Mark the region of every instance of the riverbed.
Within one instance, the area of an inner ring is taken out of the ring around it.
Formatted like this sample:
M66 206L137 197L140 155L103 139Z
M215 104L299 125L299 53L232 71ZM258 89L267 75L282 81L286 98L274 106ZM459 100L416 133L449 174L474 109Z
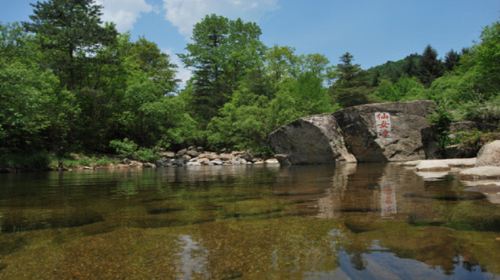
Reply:
M0 174L0 279L500 279L500 205L491 203L483 194L469 191L452 175L426 181L411 170L396 164L342 164L282 168L275 166L202 166L137 170L94 171Z

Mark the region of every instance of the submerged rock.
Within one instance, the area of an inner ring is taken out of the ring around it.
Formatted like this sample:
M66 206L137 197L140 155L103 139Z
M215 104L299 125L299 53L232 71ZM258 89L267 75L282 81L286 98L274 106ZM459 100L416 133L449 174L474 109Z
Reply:
M269 142L277 154L286 155L287 161L292 164L310 164L333 163L340 161L356 162L354 156L347 151L340 129L335 118L330 114L316 115L299 119L272 132L269 137Z
M484 145L480 150L477 157L477 161L476 166L500 166L500 140L495 140L497 141L494 141Z
M77 227L103 221L105 220L101 214L91 211L73 211L69 212L63 211L53 211L47 215L35 216L29 216L19 215L5 216L0 226L1 232L10 233L35 230L51 228L60 228Z

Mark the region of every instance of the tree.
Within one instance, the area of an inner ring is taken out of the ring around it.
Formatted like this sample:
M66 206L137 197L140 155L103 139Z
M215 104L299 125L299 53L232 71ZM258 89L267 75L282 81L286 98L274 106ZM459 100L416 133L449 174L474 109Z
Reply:
M72 1L62 0L51 0L44 2L39 1L32 5L34 14L30 16L31 22L24 23L26 30L35 33L45 56L45 61L61 80L62 84L71 90L82 87L81 81L85 80L87 73L85 72L86 64L91 63L94 59L97 52L114 41L117 34L116 30L112 24L107 24L103 26L100 16L102 7L95 4L93 0L76 0Z
M436 50L429 45L424 49L419 65L419 73L418 75L421 82L428 88L436 78L442 76L443 72L443 66L441 62L437 57L438 56Z
M460 55L455 51L454 50L450 50L445 56L444 67L446 71L450 71L454 69L458 64L460 59Z
M343 107L352 106L362 104L369 103L368 95L371 91L369 78L366 72L362 70L358 64L352 64L353 56L348 52L344 53L339 60L342 62L337 65L334 84L330 87L330 91L336 103L340 104Z
M187 45L186 49L188 53L180 56L185 65L193 69L193 92L192 102L193 111L205 125L229 99L241 80L249 70L259 67L264 50L264 46L260 40L261 30L255 23L246 23L239 19L233 21L221 16L213 15L206 16L201 22L196 24L193 30L193 42Z

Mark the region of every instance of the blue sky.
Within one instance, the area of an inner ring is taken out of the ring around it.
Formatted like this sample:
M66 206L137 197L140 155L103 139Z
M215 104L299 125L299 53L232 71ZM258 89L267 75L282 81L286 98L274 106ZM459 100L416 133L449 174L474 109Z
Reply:
M354 56L355 62L366 68L392 60L397 60L411 53L421 52L427 44L431 44L441 56L450 49L458 50L471 45L478 40L482 28L500 19L500 0L305 0L97 0L104 8L104 20L116 22L119 31L130 31L133 37L143 36L159 45L161 49L170 54L182 53L186 44L189 40L192 25L208 13L215 13L232 18L240 17L257 22L263 30L262 40L269 46L276 45L287 45L295 48L299 54L312 53L320 53L326 55L334 65L340 55L349 50ZM26 21L31 13L30 0L0 0L0 22ZM189 71L180 67L179 78L186 79L190 76ZM175 56L173 61L180 63Z

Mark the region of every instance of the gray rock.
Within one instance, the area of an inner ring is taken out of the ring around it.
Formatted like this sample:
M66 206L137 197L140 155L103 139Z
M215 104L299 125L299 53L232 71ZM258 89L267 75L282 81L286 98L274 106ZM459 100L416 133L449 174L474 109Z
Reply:
M176 157L181 157L187 153L187 149L183 149L179 150L176 154Z
M284 154L277 154L276 153L275 158L279 161L280 165L284 166L288 166L292 164L291 163L289 159L288 160L288 155Z
M188 155L192 157L196 157L199 156L200 153L198 151L194 150L188 150L187 152L187 156Z
M286 154L289 162L292 164L309 164L332 163L339 161L355 162L356 160L353 155L349 153L345 145L341 130L332 114L324 114L322 115L316 115L299 119L272 132L269 137L269 142L271 146L277 154Z
M201 166L201 163L197 161L191 161L187 163L186 166Z
M445 151L444 151L447 158L468 158L476 156L478 152L479 148L474 145L470 145L457 144L453 145L449 145L445 147Z
M174 158L176 154L174 152L170 151L164 151L166 152L161 152L160 155L161 157L166 158Z
M156 165L152 163L148 162L147 162L143 164L143 167L146 168L156 168Z
M175 166L183 166L185 165L185 161L182 159L177 159L173 160L172 164Z
M500 166L500 140L495 140L497 141L494 141L484 145L480 150L478 154L477 159L476 166Z
M213 160L211 161L213 165L222 165L223 163L224 162L218 159L215 160Z
M460 131L468 131L473 130L478 128L477 125L477 123L472 121L459 121L457 122L452 122L449 127L449 132L453 134L454 133Z
M430 101L414 101L412 102L403 102L368 104L351 107L337 112L333 114L341 130L348 149L356 158L359 162L409 161L433 157L435 143L425 131L431 128L428 118L435 110L436 106L434 102Z
M223 153L219 155L219 158L224 161L229 161L233 159L233 155L228 153Z
M210 165L210 160L207 158L202 158L200 159L199 160L200 164L203 165Z

